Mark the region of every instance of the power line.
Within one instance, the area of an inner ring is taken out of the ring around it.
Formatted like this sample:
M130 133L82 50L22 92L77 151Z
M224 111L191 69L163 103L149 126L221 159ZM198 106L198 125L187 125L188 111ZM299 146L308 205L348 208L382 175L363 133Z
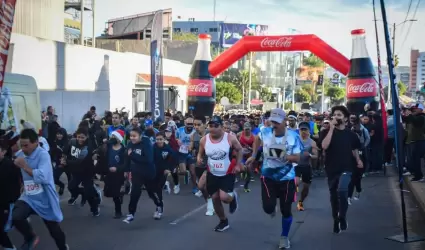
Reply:
M399 52L401 51L404 45L411 30L411 29L413 22L410 22L409 25L407 32L404 38L401 46L399 50ZM418 0L412 19L415 19L416 15L420 5L421 1L422 0Z
M410 10L412 6L413 0L410 0L408 8L406 15L406 16L402 25L400 34L402 35L404 30L405 24L407 21L410 11ZM393 53L395 53L394 51Z

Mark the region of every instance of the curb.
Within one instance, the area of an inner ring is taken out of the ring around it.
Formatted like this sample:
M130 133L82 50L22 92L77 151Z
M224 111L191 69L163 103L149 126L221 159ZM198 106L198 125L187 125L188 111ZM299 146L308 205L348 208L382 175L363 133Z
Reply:
M416 188L414 183L412 183L406 176L404 177L403 178L405 183L409 190L413 195L413 197L416 202L418 206L421 210L422 214L424 214L425 216L425 196L421 195L420 191ZM420 184L424 185L424 183L417 183Z

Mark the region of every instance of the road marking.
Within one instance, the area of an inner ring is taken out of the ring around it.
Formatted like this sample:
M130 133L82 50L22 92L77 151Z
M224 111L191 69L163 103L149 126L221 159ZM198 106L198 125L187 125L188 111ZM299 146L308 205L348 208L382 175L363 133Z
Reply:
M175 220L170 223L170 225L176 225L181 222L193 215L197 213L203 209L208 205L206 204L205 204L189 212Z

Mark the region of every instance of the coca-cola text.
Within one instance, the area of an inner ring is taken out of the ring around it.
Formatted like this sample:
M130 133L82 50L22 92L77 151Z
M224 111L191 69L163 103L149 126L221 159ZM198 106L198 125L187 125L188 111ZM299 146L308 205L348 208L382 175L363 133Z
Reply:
M187 92L188 96L193 96L208 97L212 96L212 85L213 83L211 79L205 79L207 80L199 79L190 79L188 89L187 87Z
M377 94L377 84L375 79L373 78L369 78L365 79L348 79L346 85L346 92L347 98L358 98L371 97L375 97Z
M260 44L262 48L289 48L291 45L292 41L292 37L276 37L278 38L265 37L261 42L261 44Z

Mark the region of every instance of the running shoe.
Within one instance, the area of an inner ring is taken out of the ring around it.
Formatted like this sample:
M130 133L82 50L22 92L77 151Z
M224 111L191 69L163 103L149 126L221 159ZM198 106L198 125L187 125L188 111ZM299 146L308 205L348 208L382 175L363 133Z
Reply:
M197 194L199 190L197 189L199 188L194 187L192 190L192 194Z
M198 190L195 194L196 197L202 197L203 195L202 191Z
M302 201L298 201L297 206L298 211L304 211L303 201L302 203Z
M338 219L334 219L333 227L333 231L335 234L339 234L341 231L340 227L340 223Z
M213 203L211 198L208 198L207 201L207 210L205 215L208 216L213 216L215 211L214 210Z
M174 194L179 194L180 190L180 186L179 185L175 185L173 189Z
M348 205L352 205L352 198L349 197L347 200Z
M348 223L346 219L347 218L340 218L339 221L341 231L346 231L348 228Z
M279 249L289 249L290 247L290 242L288 237L286 236L281 236L280 238Z
M227 219L223 220L221 220L219 224L214 228L214 231L218 232L222 232L226 231L230 227Z
M156 220L160 220L163 214L163 208L161 207L157 207L155 212L153 216L154 219Z
M95 217L99 217L100 215L100 208L99 207L94 211L92 211L92 216Z
M164 186L164 190L169 194L171 193L171 190L169 181L166 181Z
M103 200L103 191L100 187L99 185L95 184L94 183L94 187L98 196L99 205L100 204L101 204Z
M134 219L134 215L130 214L129 213L123 221L124 222L128 224L130 224Z
M355 200L359 200L360 198L360 192L356 192L353 198Z
M122 213L120 212L116 212L113 218L116 219L121 219L122 217Z
M39 237L37 236L36 236L31 240L26 242L22 245L20 249L23 250L32 250L38 245L39 241Z
M233 194L233 199L229 205L229 211L232 215L238 208L238 196L237 192L234 191Z
M71 197L68 201L68 205L70 206L74 206L76 203L77 198Z

